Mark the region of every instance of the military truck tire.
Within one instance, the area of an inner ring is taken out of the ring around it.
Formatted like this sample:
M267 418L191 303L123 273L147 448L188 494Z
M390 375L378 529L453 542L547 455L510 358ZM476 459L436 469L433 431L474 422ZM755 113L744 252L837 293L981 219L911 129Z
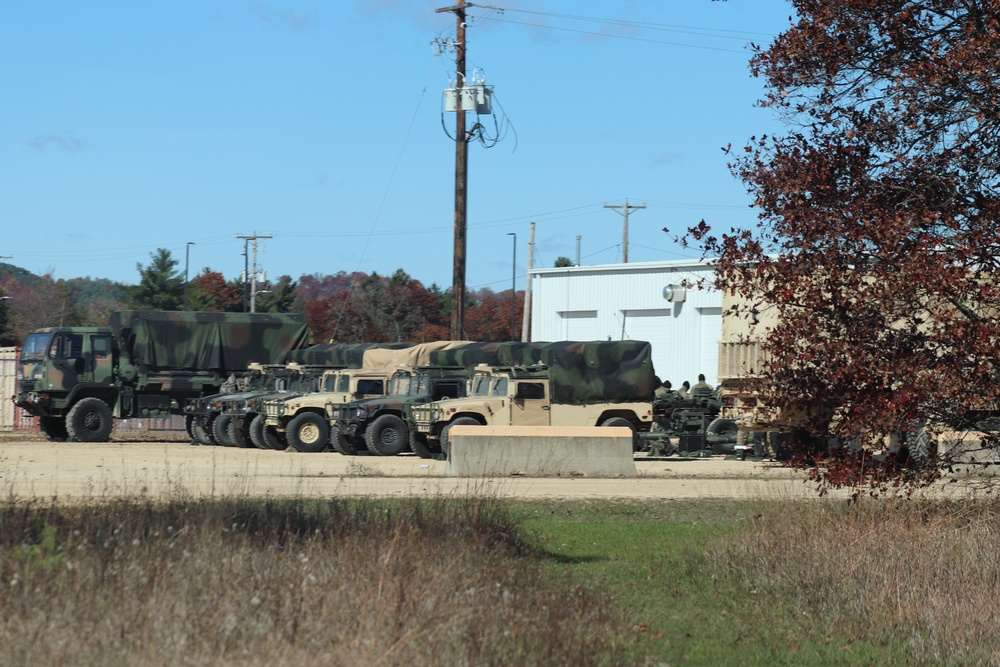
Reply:
M197 417L193 417L191 425L192 439L201 445L209 445L213 444L210 435L202 422Z
M202 423L202 437L198 438L198 442L204 445L215 445L219 444L219 441L215 439L215 420L219 418L219 415L215 414L207 416L208 423Z
M264 414L257 414L250 423L249 431L251 443L259 449L270 449L264 439L264 432L266 417Z
M279 450L283 450L287 448L287 443L283 435L279 434L273 426L269 426L265 424L262 429L262 439L265 444L265 449Z
M68 436L76 441L85 442L106 442L109 438L113 424L111 409L104 401L95 397L88 397L80 400L71 408L66 418L66 424Z
M770 445L771 451L775 460L783 462L791 459L793 453L789 444L789 440L792 434L773 431L767 434Z
M230 426L233 420L233 416L226 414L219 414L212 422L212 434L215 441L220 445L228 447L232 447L236 445L230 434Z
M391 414L383 414L375 419L365 431L365 440L368 450L381 456L395 456L405 451L409 445L408 430L404 421L398 416Z
M60 417L39 417L39 429L43 436L48 440L54 442L64 442L68 437L68 433L65 419Z
M450 450L450 433L453 426L462 425L481 425L477 420L471 417L458 417L444 427L442 430L440 438L441 446L441 451L445 458L448 458Z
M428 443L427 435L419 432L411 428L409 435L409 442L410 448L419 458L426 459L432 458L433 456Z
M191 440L196 440L194 430L194 423L195 419L194 415L189 414L185 416L185 430L187 434Z
M907 445L908 453L908 457L911 462L919 466L931 463L935 458L937 454L937 445L936 438L929 432L925 426L920 426L912 436Z
M628 427L632 432L632 440L633 452L639 451L642 445L642 442L637 433L634 424L626 418L620 417L612 417L603 421L600 425L602 427L611 427L620 426Z
M331 428L330 441L334 450L339 453L346 456L353 456L357 454L356 447L348 441L346 437L342 435L338 426L334 425Z
M252 420L245 417L238 417L234 416L231 420L229 426L229 436L232 440L235 446L241 448L248 448L254 446L250 439L249 430L249 425Z
M712 444L712 449L715 454L732 454L736 452L735 445L738 428L734 420L725 418L716 418L707 426L705 432L706 436L723 436L718 438Z
M322 416L313 412L303 412L295 417L288 423L285 433L289 446L300 452L307 453L318 453L323 451L330 442L330 431L328 423Z

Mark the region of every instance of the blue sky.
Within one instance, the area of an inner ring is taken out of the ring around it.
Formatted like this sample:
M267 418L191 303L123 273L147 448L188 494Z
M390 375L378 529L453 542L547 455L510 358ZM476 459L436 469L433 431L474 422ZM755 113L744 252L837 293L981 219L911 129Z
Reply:
M92 276L132 283L157 247L170 249L182 270L189 240L191 277L207 266L233 279L243 270L244 234L271 235L260 243L258 261L269 277L360 271L390 274L400 267L424 283L450 287L452 274L454 175L453 113L443 113L442 96L455 72L453 54L433 46L455 36L455 15L433 11L454 3L441 0L188 0L129 2L40 1L4 3L0 9L0 202L3 261L58 278ZM767 44L787 26L791 6L784 0L619 0L497 0L503 11L469 8L467 68L493 88L494 113L507 134L492 148L469 144L467 286L508 289L516 233L518 290L523 288L530 221L536 223L535 266L551 266L560 255L576 260L578 234L582 265L616 263L622 260L622 215L603 205L646 204L629 215L629 262L674 260L698 255L675 244L662 228L681 231L703 218L716 227L749 226L756 221L743 185L730 176L721 146L743 147L750 136L779 129L768 112L754 108L763 86L747 73L748 41ZM493 132L493 118L479 119Z

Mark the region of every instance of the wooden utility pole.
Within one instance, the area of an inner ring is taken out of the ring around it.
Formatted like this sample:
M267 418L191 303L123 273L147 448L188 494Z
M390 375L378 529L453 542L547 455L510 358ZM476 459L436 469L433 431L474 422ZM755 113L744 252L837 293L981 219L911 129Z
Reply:
M630 209L645 209L647 205L629 205L626 198L623 206L604 204L604 208L619 209L623 210L618 212L623 216L623 263L628 263L628 221Z
M451 340L464 340L464 320L466 289L465 278L467 235L466 226L467 210L468 154L465 113L462 106L466 72L466 11L467 4L465 0L459 0L455 6L436 9L436 13L453 12L456 16L457 34L455 47L456 57L456 101L457 105L455 139L456 144L455 165L454 240L452 307L450 333Z
M527 272L524 305L524 311L522 319L522 329L521 342L530 342L530 323L532 296L531 291L531 273L533 266L534 243L535 233L535 222L531 222L528 247Z

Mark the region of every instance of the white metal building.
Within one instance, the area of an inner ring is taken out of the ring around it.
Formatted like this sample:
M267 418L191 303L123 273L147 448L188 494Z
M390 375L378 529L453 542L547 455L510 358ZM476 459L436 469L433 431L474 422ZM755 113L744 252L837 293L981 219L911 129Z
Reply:
M718 344L721 337L722 293L712 288L681 287L685 284L697 285L700 279L711 285L714 269L697 260L674 261L537 269L531 270L531 341L581 340L644 340L651 343L655 371L661 379L671 381L676 390L685 379L694 384L699 373L704 373L709 384L717 384Z

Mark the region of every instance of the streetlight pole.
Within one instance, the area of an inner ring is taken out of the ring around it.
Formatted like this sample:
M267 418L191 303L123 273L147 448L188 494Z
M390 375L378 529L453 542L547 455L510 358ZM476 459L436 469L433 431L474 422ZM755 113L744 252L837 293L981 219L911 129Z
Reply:
M512 272L510 318L510 340L516 340L515 333L515 320L516 272L516 246L517 236L514 232L506 234L513 237Z
M185 310L189 309L188 295L189 287L189 256L190 246L195 244L195 242L187 242L186 246L185 269L184 294L184 304Z

